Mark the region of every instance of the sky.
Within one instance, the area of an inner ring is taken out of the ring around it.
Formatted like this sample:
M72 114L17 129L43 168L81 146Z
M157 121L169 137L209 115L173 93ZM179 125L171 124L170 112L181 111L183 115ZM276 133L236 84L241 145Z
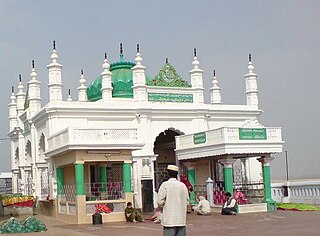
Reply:
M10 171L10 143L7 139L8 127L8 106L12 86L17 86L19 73L25 85L30 80L31 61L34 60L39 79L42 83L41 92L43 106L48 100L48 78L46 65L49 64L52 50L52 41L56 40L60 63L63 64L63 82L64 99L71 88L71 95L76 99L80 72L82 68L88 84L96 78L102 71L101 67L105 51L110 61L117 61L119 52L119 43L123 42L125 58L134 61L135 45L139 42L144 64L147 68L147 74L155 76L167 58L184 80L189 80L189 71L192 67L193 48L197 48L200 66L204 71L205 100L209 103L212 72L215 68L222 92L222 100L224 104L245 104L245 85L243 75L247 73L248 54L251 52L256 74L258 74L259 106L263 111L259 122L268 127L282 127L282 135L285 142L284 149L288 155L289 179L320 178L320 159L317 148L319 144L320 122L318 121L320 113L319 71L320 65L320 18L317 13L320 8L320 1L314 0L264 0L219 1L211 0L196 1L184 0L169 0L155 1L149 0L127 1L118 1L96 0L92 1L70 0L47 1L41 0L18 1L14 0L0 0L0 95L0 107L2 111L0 115L0 171ZM285 152L274 156L275 160L271 163L273 180L286 179Z

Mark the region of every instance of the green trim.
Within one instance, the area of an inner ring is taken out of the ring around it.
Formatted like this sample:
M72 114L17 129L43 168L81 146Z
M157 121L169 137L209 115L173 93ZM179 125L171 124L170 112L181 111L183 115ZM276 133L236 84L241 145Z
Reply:
M100 166L99 169L99 181L102 185L101 186L101 191L104 192L106 191L107 177L106 166Z
M132 192L131 185L131 164L129 163L124 163L123 166L123 175L124 191L125 193L130 192Z
M147 83L147 85L152 86L172 87L191 87L191 86L187 81L183 80L182 79L177 73L174 67L168 63L165 64L165 65L161 67L159 74L152 80Z
M76 195L85 195L84 186L84 164L75 164L75 170L76 186Z
M62 195L63 191L64 181L64 169L60 167L58 167L57 169L56 167L57 183L57 195Z
M194 186L196 182L196 176L195 169L188 169L188 180L192 186L194 190ZM190 192L190 200L189 198L190 204L195 205L197 203L196 200L196 195L194 191Z
M231 167L224 167L224 186L225 190L223 191L231 193L232 196L233 194L233 168Z

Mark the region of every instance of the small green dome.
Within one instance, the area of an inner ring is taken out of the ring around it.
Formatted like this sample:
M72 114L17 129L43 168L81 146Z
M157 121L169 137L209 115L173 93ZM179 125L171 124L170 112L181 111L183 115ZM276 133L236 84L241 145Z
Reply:
M133 88L132 90L133 82L133 76L131 68L136 65L134 62L124 61L123 54L120 54L120 61L110 64L110 70L112 73L112 86L113 88L112 93L112 97L125 98L133 98ZM92 82L90 86L87 89L87 93L88 101L96 101L101 99L102 97L101 89L102 85L102 76L98 76L96 80ZM150 81L150 77L146 75L146 81Z

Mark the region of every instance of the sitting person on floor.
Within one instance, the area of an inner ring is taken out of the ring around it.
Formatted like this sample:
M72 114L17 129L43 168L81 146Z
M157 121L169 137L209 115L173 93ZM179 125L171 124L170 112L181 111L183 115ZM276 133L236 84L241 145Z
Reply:
M193 210L199 215L211 215L211 209L209 201L208 202L204 196L199 196L199 201L198 205L193 207Z
M141 214L137 209L133 208L132 204L133 203L129 202L128 201L127 206L125 209L125 213L126 221L133 222L142 222L144 221Z
M231 197L231 193L230 192L226 192L225 194L226 198L226 200L223 206L221 213L223 215L237 215L237 204L235 199Z

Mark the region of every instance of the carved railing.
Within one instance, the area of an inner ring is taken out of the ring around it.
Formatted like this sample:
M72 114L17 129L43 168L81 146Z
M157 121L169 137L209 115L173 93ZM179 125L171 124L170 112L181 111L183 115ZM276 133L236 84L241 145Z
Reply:
M133 143L137 142L137 129L81 129L69 127L55 134L48 138L48 149L51 150L59 148L66 145L77 145L86 144L90 145L114 143Z

